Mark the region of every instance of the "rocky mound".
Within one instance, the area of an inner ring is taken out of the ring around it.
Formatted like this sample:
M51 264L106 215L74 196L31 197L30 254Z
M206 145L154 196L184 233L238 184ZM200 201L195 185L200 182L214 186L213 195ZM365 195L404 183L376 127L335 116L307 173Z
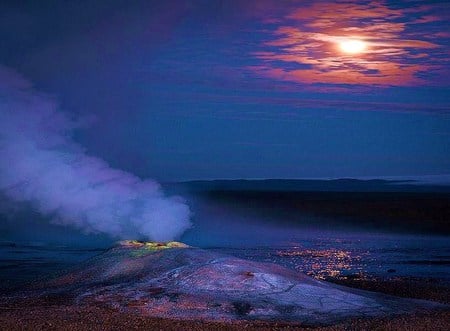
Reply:
M130 311L135 311L149 316L187 319L230 320L246 319L295 321L309 325L328 324L348 318L381 316L399 314L446 307L429 301L404 299L386 295L343 287L315 280L305 275L277 265L254 262L191 247L178 242L162 243L147 243L135 241L125 241L118 246L82 264L74 270L44 284L40 294L71 294L79 304L104 305Z

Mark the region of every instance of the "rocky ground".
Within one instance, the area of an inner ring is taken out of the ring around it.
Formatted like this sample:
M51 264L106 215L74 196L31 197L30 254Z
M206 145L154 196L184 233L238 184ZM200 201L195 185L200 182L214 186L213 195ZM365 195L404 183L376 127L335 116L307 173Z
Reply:
M403 331L420 330L447 331L450 324L450 312L440 312L399 316L388 318L356 319L330 326L310 328L300 324L279 322L275 323L259 322L235 321L212 322L197 320L179 320L148 317L136 314L122 312L118 310L89 306L80 306L51 303L33 305L29 302L24 306L11 305L0 307L0 330L7 330L134 330L237 330L325 330L330 331L353 330L382 330Z

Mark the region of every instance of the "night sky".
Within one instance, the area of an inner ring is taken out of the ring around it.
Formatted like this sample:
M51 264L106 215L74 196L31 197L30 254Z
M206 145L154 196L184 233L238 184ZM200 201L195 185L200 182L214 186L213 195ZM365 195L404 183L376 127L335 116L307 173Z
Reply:
M8 1L0 2L0 64L19 73L33 84L36 90L58 99L59 109L87 124L75 132L74 138L91 155L102 158L112 166L142 177L168 181L219 178L297 178L441 175L450 173L450 3L445 1L301 1L260 0L135 1Z

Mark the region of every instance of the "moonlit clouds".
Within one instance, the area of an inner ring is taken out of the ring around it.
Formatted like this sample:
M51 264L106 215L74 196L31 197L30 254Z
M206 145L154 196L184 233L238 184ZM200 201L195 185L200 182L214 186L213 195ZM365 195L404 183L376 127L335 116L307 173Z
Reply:
M288 14L281 20L271 25L272 29L260 50L252 53L262 64L252 66L251 70L259 75L283 81L305 84L315 84L320 83L342 85L408 86L429 84L429 77L442 75L448 61L445 55L445 31L437 31L427 34L423 33L424 25L444 21L443 17L439 16L441 9L435 6L425 6L402 8L391 8L382 2L314 2L309 5L302 5ZM355 40L365 43L364 51L342 52L342 40Z

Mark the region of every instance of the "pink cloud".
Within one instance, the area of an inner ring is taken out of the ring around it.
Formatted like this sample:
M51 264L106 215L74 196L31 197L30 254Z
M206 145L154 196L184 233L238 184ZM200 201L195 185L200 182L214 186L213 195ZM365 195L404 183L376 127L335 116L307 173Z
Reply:
M448 38L446 31L433 31L429 35L424 34L423 26L443 19L433 12L433 6L419 6L419 8L393 9L378 0L365 3L331 2L315 2L311 5L297 8L284 16L281 23L273 23L275 26L268 38L261 46L261 50L252 54L263 63L259 66L255 66L251 69L256 74L278 80L304 84L328 83L326 84L397 86L423 85L428 83L421 73L436 73L442 66L445 42L439 39ZM353 54L343 53L339 46L342 42L349 39L362 40L366 47L362 52ZM409 16L413 11L415 16ZM423 14L418 19L418 14Z
M442 20L442 18L436 16L430 15L425 15L427 16L423 16L414 21L413 23L420 24L434 22Z

